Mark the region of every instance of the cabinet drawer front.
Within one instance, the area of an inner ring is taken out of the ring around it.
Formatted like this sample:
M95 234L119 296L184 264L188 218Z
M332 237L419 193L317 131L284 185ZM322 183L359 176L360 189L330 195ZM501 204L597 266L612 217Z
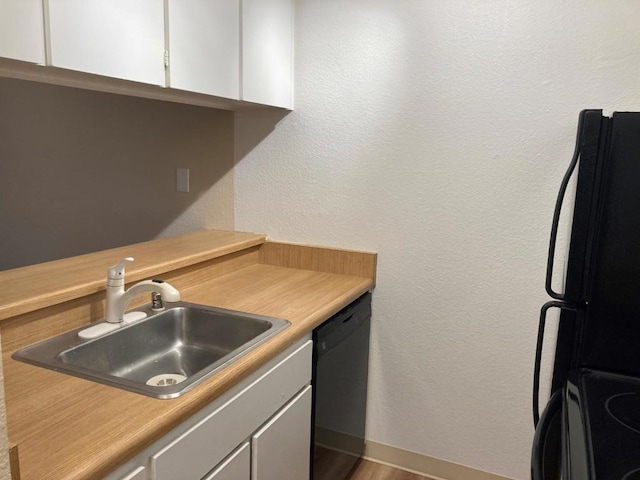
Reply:
M312 342L309 341L279 363L219 408L152 457L151 462L152 471L156 480L174 480L178 477L182 480L199 480L217 464L256 430L288 400L311 380L311 369Z
M250 450L249 443L246 442L226 459L225 461L212 472L202 480L250 480Z
M145 471L145 467L141 466L136 469L127 475L121 478L121 480L145 480L146 478Z

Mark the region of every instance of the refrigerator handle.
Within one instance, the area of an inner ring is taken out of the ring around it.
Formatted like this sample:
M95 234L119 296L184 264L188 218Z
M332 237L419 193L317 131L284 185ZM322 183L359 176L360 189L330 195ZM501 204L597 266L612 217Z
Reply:
M561 212L563 200L570 180L580 157L580 149L584 119L587 109L580 112L577 130L576 142L572 159L570 164L562 180L556 201L552 223L549 248L548 252L547 269L545 287L548 295L557 300L562 300L565 298L564 293L559 293L554 291L552 285L553 269L559 220Z
M539 407L539 397L540 375L542 352L547 312L551 308L556 308L576 311L575 307L564 302L558 301L549 301L543 305L541 309L537 339L535 360L533 384L533 414L534 426L537 427L540 418Z

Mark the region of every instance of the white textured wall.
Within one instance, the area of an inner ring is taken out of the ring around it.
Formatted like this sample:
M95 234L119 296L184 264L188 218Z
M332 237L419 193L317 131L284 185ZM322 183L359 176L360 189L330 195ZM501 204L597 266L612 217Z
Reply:
M366 249L379 252L378 286L375 293L369 439L521 479L528 478L532 427L530 397L538 310L544 299L544 271L549 228L556 191L572 152L578 112L584 108L640 110L640 1L489 1L461 0L297 0L296 5L296 110L278 123L273 133L256 146L249 139L256 128L256 117L236 116L237 165L235 169L236 229L268 232L273 239ZM268 130L270 120L266 114L263 129Z

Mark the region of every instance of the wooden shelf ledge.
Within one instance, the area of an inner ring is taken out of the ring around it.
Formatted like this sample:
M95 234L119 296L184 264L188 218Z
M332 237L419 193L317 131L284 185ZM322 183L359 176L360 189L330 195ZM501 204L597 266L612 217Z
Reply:
M204 230L184 235L145 242L127 246L0 272L0 321L19 315L105 290L107 268L128 256L133 256L136 261L127 266L126 279L128 283L140 280L263 244L267 240L265 235L249 233L212 230Z

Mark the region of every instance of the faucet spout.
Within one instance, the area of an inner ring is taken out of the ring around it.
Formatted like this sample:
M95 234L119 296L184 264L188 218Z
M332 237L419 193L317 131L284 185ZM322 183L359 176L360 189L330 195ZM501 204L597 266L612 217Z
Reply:
M169 302L176 302L180 301L180 295L179 291L168 283L161 280L153 279L155 280L148 280L137 283L128 289L124 294L122 298L122 303L124 307L123 314L130 302L138 295L145 292L159 293L164 301Z

